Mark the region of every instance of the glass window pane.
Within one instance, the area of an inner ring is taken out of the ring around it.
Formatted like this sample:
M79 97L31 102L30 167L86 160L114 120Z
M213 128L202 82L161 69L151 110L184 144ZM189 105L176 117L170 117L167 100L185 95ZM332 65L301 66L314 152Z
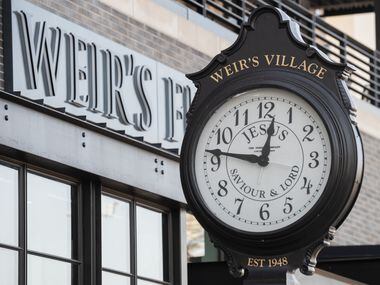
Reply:
M18 170L8 167L0 165L0 230L0 243L9 244L9 245L18 246Z
M102 274L102 285L130 285L130 278L125 276L115 274L103 271Z
M129 203L103 195L102 198L102 267L128 273L130 272L130 230Z
M28 255L28 273L27 279L28 285L71 285L71 278L72 265L69 263L62 262L50 259L40 257L32 255Z
M71 223L72 215L71 186L66 184L29 173L27 179L28 221L28 249L65 257L72 258L72 227Z
M13 285L17 285L18 283L18 252L16 251L0 248L0 284Z
M136 211L137 227L137 272L139 276L146 277L158 280L163 280L164 272L164 263L163 240L163 214L158 212L141 207L137 207Z

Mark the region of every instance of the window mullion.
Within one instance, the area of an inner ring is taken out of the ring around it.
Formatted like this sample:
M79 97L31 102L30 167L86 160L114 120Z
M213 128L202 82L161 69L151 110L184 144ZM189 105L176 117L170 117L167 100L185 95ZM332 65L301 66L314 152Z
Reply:
M72 284L82 285L83 273L83 238L81 228L82 230L82 218L83 220L82 211L82 185L78 185L77 187L72 187L71 193L72 201L71 205L72 217L72 259L75 259L79 261L79 264L72 273Z
M137 224L136 217L136 202L134 199L132 202L131 200L130 215L130 219L131 239L130 237L131 243L131 273L134 275L131 279L131 285L137 285L137 229L136 222Z
M171 238L170 244L172 244L171 249L172 250L170 254L171 270L170 275L172 278L171 280L172 284L183 284L185 279L187 278L187 274L184 274L183 269L185 266L187 269L187 264L186 247L184 242L181 238L186 237L186 221L185 216L186 212L181 209L172 209L170 216L171 217L168 231Z
M162 221L162 226L163 230L162 232L163 238L162 236L163 246L163 268L164 272L163 276L163 280L168 282L171 283L173 279L173 257L172 259L173 253L173 219L172 221L173 216L172 216L174 211L167 214L167 219L163 218Z
M100 200L99 198L101 190L99 185L93 181L85 180L82 185L82 194L83 200L82 204L83 226L83 236L82 240L83 245L82 249L83 261L83 284L89 284L100 285L101 279L101 237L101 223L98 221L101 220L101 211ZM83 244L83 240L87 241Z
M102 186L99 182L91 180L91 184L90 184L93 195L91 197L91 204L92 212L91 216L96 218L92 220L93 226L93 232L91 233L95 250L95 254L91 260L93 264L94 275L95 281L95 285L102 285L102 221L102 215L101 211L102 207L101 203L102 191Z
M18 285L27 285L27 254L26 250L27 246L27 191L26 187L27 183L27 170L26 165L22 165L19 170L19 202L18 200L19 212L19 246L21 249L19 252L18 270L19 272Z

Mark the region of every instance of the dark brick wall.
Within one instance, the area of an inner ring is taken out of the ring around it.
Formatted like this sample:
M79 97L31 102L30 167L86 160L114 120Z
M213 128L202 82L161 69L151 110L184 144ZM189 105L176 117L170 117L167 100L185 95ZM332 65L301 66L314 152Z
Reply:
M196 71L202 68L209 62L210 58L196 50L145 25L95 0L70 1L66 0L29 0L34 4L100 34L156 60L185 73ZM363 133L363 137L366 159L365 176L361 193L353 210L338 232L335 243L343 245L350 244L380 244L380 216L377 211L380 210L380 140ZM2 24L0 20L0 89L4 89Z

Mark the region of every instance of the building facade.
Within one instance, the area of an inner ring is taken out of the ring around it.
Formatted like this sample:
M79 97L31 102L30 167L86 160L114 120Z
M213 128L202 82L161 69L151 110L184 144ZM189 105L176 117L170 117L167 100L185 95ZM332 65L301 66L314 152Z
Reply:
M218 53L233 42L238 34L228 25L211 19L185 1L161 0L84 0L80 1L42 0L2 0L0 56L0 285L63 285L176 284L187 285L187 260L219 261L224 256L212 247L205 234L187 212L179 175L179 151L186 124L186 114L196 89L184 75L201 69ZM338 231L335 245L380 245L380 219L376 212L380 207L380 163L379 98L368 95L366 102L355 93L358 107L358 121L362 134L366 158L363 186L356 205L346 221ZM327 284L348 284L346 279L319 272L316 278L301 282L323 282ZM224 1L210 1L215 4L210 10L221 17L217 7ZM238 13L233 6L227 6L224 13ZM367 71L359 71L359 77L366 81ZM240 25L238 20L230 19L230 26Z

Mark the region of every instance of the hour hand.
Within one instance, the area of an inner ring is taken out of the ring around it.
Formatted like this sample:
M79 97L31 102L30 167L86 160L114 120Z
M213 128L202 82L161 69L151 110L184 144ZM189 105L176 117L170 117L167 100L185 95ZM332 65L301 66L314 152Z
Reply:
M223 156L231 157L247 161L252 163L256 163L259 161L259 157L257 155L251 154L243 154L231 153L223 152L219 149L215 149L211 150L204 150L216 156L225 155Z
M271 137L273 136L274 132L274 117L272 117L272 120L270 125L267 130L267 139L262 149L261 158L263 159L267 159L269 155L270 151L270 147Z

